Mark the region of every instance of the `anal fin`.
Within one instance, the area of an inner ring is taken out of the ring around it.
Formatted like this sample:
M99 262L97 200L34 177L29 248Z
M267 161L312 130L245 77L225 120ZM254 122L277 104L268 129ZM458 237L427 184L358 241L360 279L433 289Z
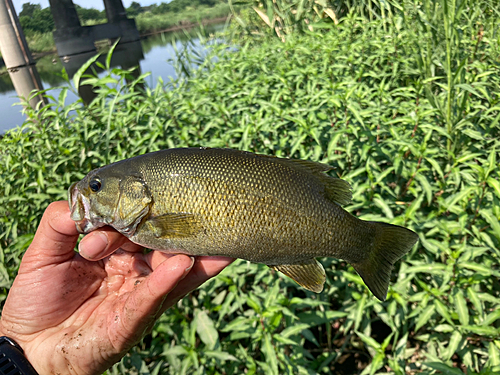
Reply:
M306 289L318 293L322 292L326 277L323 266L315 259L313 258L300 264L296 264L274 265L269 267L281 272L292 279Z

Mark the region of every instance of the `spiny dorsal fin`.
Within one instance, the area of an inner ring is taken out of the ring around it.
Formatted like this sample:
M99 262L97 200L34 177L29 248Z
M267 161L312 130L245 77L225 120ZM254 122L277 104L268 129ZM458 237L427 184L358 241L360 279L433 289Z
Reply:
M168 238L177 237L175 238L192 236L199 232L202 228L199 222L192 213L169 213L162 215L149 217L145 223L148 227L148 229L152 231L157 238L163 237Z
M320 263L313 258L300 264L276 265L269 267L281 272L295 281L304 288L314 292L319 293L323 290L323 286L326 279L324 268Z

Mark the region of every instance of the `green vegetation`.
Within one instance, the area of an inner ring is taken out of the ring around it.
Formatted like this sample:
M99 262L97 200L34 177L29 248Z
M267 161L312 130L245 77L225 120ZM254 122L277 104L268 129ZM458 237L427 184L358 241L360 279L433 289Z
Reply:
M333 173L353 184L353 203L346 209L363 219L385 221L406 226L420 234L419 244L397 264L386 303L374 299L352 268L339 259L322 259L328 275L324 293L316 295L296 286L293 282L265 266L239 261L163 315L153 331L108 373L223 374L382 374L492 374L500 372L500 104L498 18L494 1L429 1L406 2L387 16L372 12L373 20L352 9L333 27L287 34L284 44L280 38L251 39L241 24L234 31L246 34L249 41L235 48L212 40L210 54L198 68L190 68L199 56L184 53L178 71L185 73L176 82L161 82L150 88L140 79L126 84L127 72L116 69L106 77L85 80L95 85L99 96L87 107L78 102L64 107L65 90L46 107L28 111L29 118L21 129L9 133L0 141L0 181L6 192L0 199L1 285L4 299L19 264L20 256L31 240L41 214L50 201L65 198L66 188L93 168L120 159L163 148L193 146L228 147L324 162L336 167ZM262 20L246 12L248 24ZM78 85L81 77L77 74L73 84Z
M212 7L204 6L200 6L195 9L191 8L186 9L178 13L172 12L173 13L156 14L149 12L139 14L135 19L137 27L140 33L151 33L178 27L179 28L183 28L192 24L197 24L206 20L221 19L227 17L230 13L230 9L228 5L223 3L218 3Z

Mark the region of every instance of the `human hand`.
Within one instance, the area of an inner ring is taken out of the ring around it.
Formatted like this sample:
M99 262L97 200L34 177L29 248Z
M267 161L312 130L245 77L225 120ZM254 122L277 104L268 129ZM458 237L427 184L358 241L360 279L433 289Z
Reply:
M0 334L14 339L23 349L27 358L39 374L100 374L119 360L138 342L165 310L172 306L185 295L215 275L232 262L231 258L215 257L190 257L185 255L167 254L156 251L144 254L139 246L132 243L122 235L110 228L101 228L87 235L80 243L80 255L73 250L79 236L75 224L71 219L67 201L51 203L45 212L33 241L23 257L19 271L5 303L0 321ZM102 235L107 242L100 241Z

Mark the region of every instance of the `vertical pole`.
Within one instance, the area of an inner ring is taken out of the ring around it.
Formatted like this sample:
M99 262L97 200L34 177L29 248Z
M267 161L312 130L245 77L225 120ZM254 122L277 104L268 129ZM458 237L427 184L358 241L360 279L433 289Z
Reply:
M18 95L23 97L28 98L33 90L39 91L43 89L40 78L36 69L35 64L30 52L20 25L13 5L11 0L0 0L0 50L11 79ZM41 102L45 102L44 97L40 94L32 98L29 103L32 108L36 108L36 105Z

